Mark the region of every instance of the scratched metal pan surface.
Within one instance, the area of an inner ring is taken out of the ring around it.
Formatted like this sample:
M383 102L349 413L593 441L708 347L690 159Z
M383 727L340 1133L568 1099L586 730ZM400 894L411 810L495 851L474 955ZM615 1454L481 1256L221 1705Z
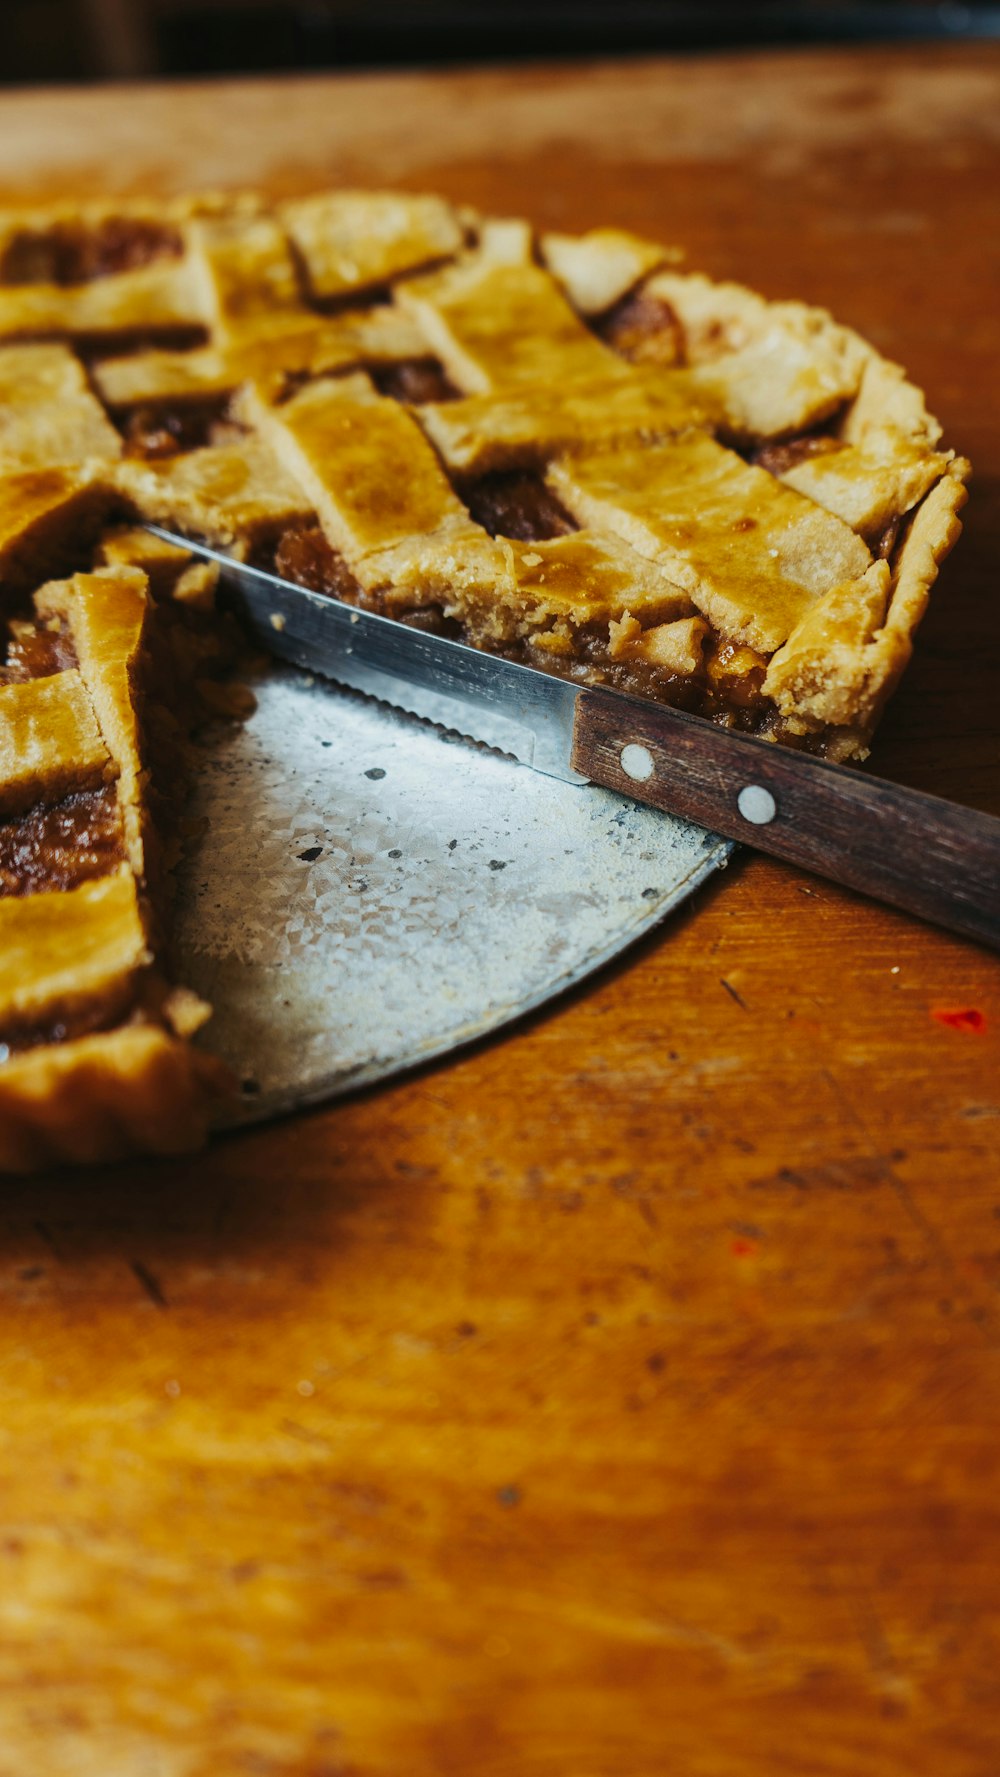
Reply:
M252 1123L380 1081L498 1029L581 981L655 926L730 856L730 843L699 828L591 785L582 787L548 777L377 702L276 664L256 686L259 708L247 723L214 740L199 771L193 812L205 834L181 868L176 927L180 976L214 1005L207 1045L230 1064L241 1083L241 1101L226 1124Z

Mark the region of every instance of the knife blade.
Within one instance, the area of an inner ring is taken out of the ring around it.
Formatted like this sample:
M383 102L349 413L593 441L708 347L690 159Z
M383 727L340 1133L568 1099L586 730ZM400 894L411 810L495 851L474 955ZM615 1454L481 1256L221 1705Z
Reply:
M368 612L300 586L157 526L147 525L150 534L218 564L227 602L267 652L505 753L541 772L581 785L590 780L571 766L570 757L577 687L536 670L408 626L395 619Z
M651 804L943 926L1000 949L1000 819L764 740L723 729L702 718L611 689L579 684L311 591L161 527L149 525L150 534L218 565L226 600L265 651L510 755L520 763L580 786L593 782Z

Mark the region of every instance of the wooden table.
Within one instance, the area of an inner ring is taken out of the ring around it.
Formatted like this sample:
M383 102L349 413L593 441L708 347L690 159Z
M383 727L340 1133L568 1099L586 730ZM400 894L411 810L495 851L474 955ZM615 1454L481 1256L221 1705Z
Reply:
M0 1777L898 1777L991 1777L1000 1763L1000 1176L1000 975L994 957L788 869L744 856L648 944L517 1032L357 1101L217 1145L196 1160L4 1184L0 1281L6 1305L0 1422ZM978 473L966 528L874 752L881 772L1000 813L998 300L1000 52L983 46L458 75L5 97L0 105L0 168L9 193L143 189L261 180L284 192L332 180L395 182L570 229L612 221L686 244L696 266L826 304L907 366Z

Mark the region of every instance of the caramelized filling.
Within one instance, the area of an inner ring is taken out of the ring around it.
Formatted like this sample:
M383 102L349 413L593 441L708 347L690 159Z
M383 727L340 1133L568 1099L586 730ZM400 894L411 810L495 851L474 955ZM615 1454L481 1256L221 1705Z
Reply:
M258 546L250 555L250 563L313 591L356 604L361 599L361 589L342 556L332 548L319 526L288 526L278 537Z
M752 455L750 461L775 476L780 476L803 461L815 456L835 451L841 447L838 440L826 434L811 433L782 442L761 445Z
M609 655L607 624L579 631L575 636L573 655L539 659L537 650L527 645L520 656L527 663L585 683L605 685L629 695L657 701L690 713L700 713L705 687L700 679L670 673L645 661L613 658Z
M606 685L630 695L659 702L735 730L758 734L774 730L778 718L772 701L761 693L767 666L766 658L740 645L712 636L707 643L703 668L697 675L677 674L643 659L615 657L610 654L608 624L602 621L575 629L570 652L556 653L535 647L527 636L498 649L491 626L479 622L474 608L461 621L445 615L436 603L403 611L394 602L389 609L383 595L361 593L358 600L367 608L426 632L451 637L474 647L579 683Z
M685 357L685 341L680 321L671 304L647 289L641 288L627 294L593 323L595 331L612 348L631 361L669 366L683 365Z
M545 540L575 532L579 527L538 475L520 471L489 474L462 484L458 490L473 519L493 536L501 536L517 541L529 542Z
M273 402L275 406L282 406L311 381L315 380L314 373L308 369L275 371Z
M731 712L737 719L735 726L757 726L761 713L772 708L770 700L763 697L762 688L768 665L767 658L740 644L712 637L707 648L706 671L708 685L707 700L713 714Z
M25 229L12 237L0 263L0 281L9 284L49 283L64 286L90 282L111 274L134 270L159 258L180 256L184 247L178 231L150 220L124 217L111 218L90 229L64 222L43 231Z
M245 429L227 417L228 398L214 401L193 402L174 407L149 405L133 409L118 425L125 442L125 453L128 457L155 460L207 446L220 446L234 441L245 434Z
M370 369L369 373L380 393L402 402L413 404L438 403L458 399L462 392L452 383L439 360L429 357L402 361L398 363Z
M391 286L387 284L359 287L333 295L320 295L309 288L309 305L324 315L336 315L358 309L390 306L394 300ZM303 275L303 282L309 287L308 271Z
M392 614L395 619L408 627L426 633L458 640L465 640L475 646L471 633L456 619L446 616L440 606L435 604L408 611L393 610Z
M579 629L574 634L572 652L562 655L545 654L525 639L498 651L491 631L482 634L474 610L462 621L446 616L438 605L430 603L405 610L378 594L366 594L318 526L287 528L277 539L256 548L250 562L302 586L372 610L427 633L452 637L563 677L611 686L628 694L658 701L745 732L761 732L773 725L774 707L761 691L767 665L765 658L715 637L707 646L704 671L696 676L676 674L642 660L612 659L606 622ZM576 527L537 477L525 474L487 476L463 491L474 517L496 533L525 541L561 534ZM539 530L544 512L547 528Z
M91 333L76 333L73 339L73 348L85 363L91 365L109 357L119 358L158 348L175 351L190 350L208 344L208 332L204 326L182 321L164 322L139 328L124 326L118 330L97 330ZM35 337L54 337L43 332Z
M53 807L38 806L14 821L0 823L0 896L19 897L46 890L68 890L83 882L109 873L125 858L114 784L95 790L77 792Z
M875 544L873 552L878 559L888 560L892 554L899 536L902 525L902 515L897 515L889 523Z
M71 635L65 627L50 629L26 623L16 623L12 626L5 664L0 670L0 684L16 684L53 675L77 666L77 658Z
M602 622L575 631L572 652L563 656L544 654L526 641L507 652L518 661L572 680L608 686L624 693L663 704L743 732L760 733L769 726L774 714L774 705L760 693L767 663L762 656L747 660L749 651L715 636L707 643L704 670L696 675L676 674L642 659L612 657L609 652L608 626Z
M72 1041L85 1036L115 1028L131 1010L132 987L129 983L110 1006L106 1001L67 1012L46 1022L10 1025L0 1036L0 1064L11 1056L38 1047Z

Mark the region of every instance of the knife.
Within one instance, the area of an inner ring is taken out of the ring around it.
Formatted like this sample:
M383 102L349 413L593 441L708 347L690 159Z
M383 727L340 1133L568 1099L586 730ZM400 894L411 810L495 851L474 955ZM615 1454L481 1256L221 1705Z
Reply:
M219 565L226 601L269 653L498 750L535 769L577 785L593 782L663 809L937 924L1000 949L1000 819L791 749L717 727L707 720L617 691L575 683L316 593L152 524L150 534Z

